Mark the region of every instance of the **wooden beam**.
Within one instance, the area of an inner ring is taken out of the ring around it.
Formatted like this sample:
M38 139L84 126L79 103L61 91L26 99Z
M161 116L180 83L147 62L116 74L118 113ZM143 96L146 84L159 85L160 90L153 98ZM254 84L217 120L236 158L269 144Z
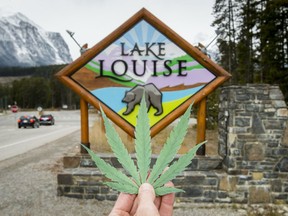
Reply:
M89 135L89 129L88 112L88 103L82 98L80 99L80 103L81 121L81 144L86 146L86 147L90 148ZM87 153L87 152L81 145L81 149L80 152L83 153Z
M206 109L207 103L206 98L203 98L199 103L199 107L197 117L197 141L196 143L198 144L206 140ZM205 155L205 145L203 145L198 149L197 154L198 155Z

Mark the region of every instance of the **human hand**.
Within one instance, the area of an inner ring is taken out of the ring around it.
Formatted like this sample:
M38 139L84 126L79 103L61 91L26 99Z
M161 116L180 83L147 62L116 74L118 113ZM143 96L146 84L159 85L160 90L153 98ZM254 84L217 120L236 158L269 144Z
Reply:
M141 216L167 216L172 215L173 211L173 206L175 198L174 193L169 194L159 197L155 197L155 192L153 186L147 183L145 183L140 186L138 195L134 195L122 193L121 192L109 216L128 216L132 215ZM172 188L174 183L170 182L165 185Z

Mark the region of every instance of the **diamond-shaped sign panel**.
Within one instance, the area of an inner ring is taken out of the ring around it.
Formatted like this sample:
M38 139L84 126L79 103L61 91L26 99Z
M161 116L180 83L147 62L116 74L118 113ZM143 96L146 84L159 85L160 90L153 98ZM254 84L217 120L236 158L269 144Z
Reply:
M145 97L148 109L151 129L151 136L155 135L184 112L192 102L196 103L205 97L219 85L229 78L230 74L225 71L213 62L205 55L184 40L145 9L142 9L100 43L94 46L78 59L58 73L59 78L87 101L97 107L101 106L107 114L115 123L132 136L134 136L134 129L136 122L138 112L139 104L142 98Z

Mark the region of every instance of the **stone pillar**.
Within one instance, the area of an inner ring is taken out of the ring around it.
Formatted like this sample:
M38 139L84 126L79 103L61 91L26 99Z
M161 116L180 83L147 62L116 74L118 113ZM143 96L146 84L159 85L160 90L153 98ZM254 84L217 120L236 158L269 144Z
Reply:
M288 148L287 141L285 141L284 136L288 136L286 130L288 115L287 107L283 95L278 86L274 86L263 84L248 84L244 86L231 86L222 88L220 97L219 128L219 153L223 158L223 166L229 176L234 176L238 179L238 185L235 190L239 191L239 187L245 195L249 203L275 202L275 200L288 200L287 186L288 182ZM261 194L262 199L258 198L257 194ZM239 184L242 180L241 187Z

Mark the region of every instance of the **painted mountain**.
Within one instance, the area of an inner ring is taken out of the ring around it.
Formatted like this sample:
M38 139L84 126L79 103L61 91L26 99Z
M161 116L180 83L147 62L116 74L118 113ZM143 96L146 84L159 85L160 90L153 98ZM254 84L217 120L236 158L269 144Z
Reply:
M161 91L162 97L163 113L159 116L154 116L155 109L151 108L149 112L150 123L151 127L162 119L213 80L217 77L204 67L159 31L144 20L141 20L132 28L112 43L97 55L80 70L70 77L88 90L94 96L135 127L137 108L128 116L123 115L126 109L126 104L121 100L125 97L125 92L138 85L144 85L152 83Z

